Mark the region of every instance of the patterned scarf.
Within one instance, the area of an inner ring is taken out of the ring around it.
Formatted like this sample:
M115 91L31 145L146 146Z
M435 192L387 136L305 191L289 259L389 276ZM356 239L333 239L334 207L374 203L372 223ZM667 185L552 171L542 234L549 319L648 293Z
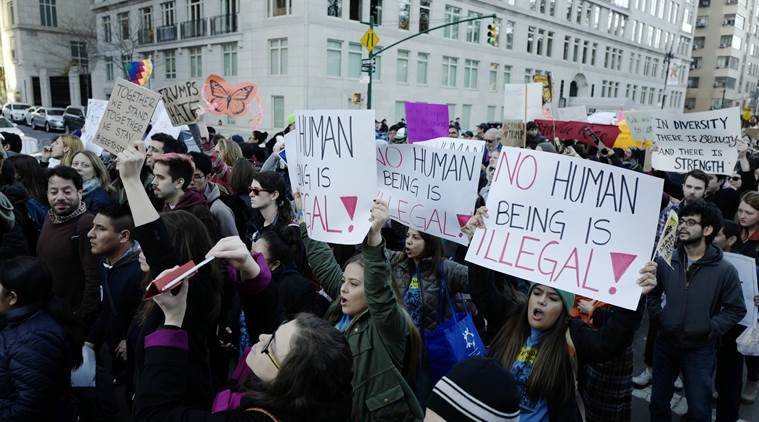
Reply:
M87 212L86 205L84 201L80 201L80 205L76 210L69 214L64 216L60 216L54 213L54 209L52 208L48 211L48 215L52 224L61 224L76 218L82 215Z

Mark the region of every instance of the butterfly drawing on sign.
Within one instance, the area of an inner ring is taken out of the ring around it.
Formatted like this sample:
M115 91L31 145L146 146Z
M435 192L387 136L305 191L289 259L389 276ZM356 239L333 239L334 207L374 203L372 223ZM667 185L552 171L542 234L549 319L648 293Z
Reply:
M210 75L205 84L207 100L209 105L208 111L214 114L225 114L233 117L243 115L248 109L251 101L256 97L256 85L252 83L230 84L220 77L216 75Z

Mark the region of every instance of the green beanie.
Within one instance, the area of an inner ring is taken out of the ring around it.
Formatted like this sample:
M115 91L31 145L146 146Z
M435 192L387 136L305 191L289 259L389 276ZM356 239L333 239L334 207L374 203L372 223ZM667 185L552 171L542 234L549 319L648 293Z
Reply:
M289 126L293 124L295 124L296 119L295 114L289 114L287 117L287 125Z
M575 294L550 286L546 286L554 289L559 294L567 312L569 313L574 306ZM527 293L528 301L533 289L539 283L532 283Z

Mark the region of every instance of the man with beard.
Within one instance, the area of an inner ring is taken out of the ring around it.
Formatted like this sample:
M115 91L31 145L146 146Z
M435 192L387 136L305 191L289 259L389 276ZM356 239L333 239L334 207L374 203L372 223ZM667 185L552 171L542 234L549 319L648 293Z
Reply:
M82 197L83 181L78 172L69 166L58 166L47 171L47 197L51 208L48 216L42 228L37 246L37 255L47 266L53 278L53 294L63 301L63 305L81 322L88 326L95 312L99 299L99 259L91 252L87 234L92 226L94 216L88 212Z
M736 271L732 265L723 259L722 251L712 242L721 229L722 219L719 209L703 200L690 200L678 210L679 222L677 233L679 243L670 265L661 257L657 258L657 286L648 296L648 311L652 320L658 319L660 332L655 341L653 360L653 375L650 411L651 421L671 421L670 401L674 392L674 381L682 370L688 409L687 420L711 421L712 386L717 340L737 324L746 313L740 282ZM662 308L662 298L665 294L666 302Z

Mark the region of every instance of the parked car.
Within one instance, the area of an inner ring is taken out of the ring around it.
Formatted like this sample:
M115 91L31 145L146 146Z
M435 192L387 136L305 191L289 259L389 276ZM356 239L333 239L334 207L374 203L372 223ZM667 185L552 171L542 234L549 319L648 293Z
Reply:
M32 114L37 111L40 107L38 106L32 106L24 111L23 116L23 121L27 126L31 126L31 122Z
M17 125L4 117L0 117L0 132L8 132L13 133L23 138L25 136L23 132L17 127Z
M62 108L56 108L40 107L36 112L32 114L32 128L35 129L42 126L48 133L52 130L64 130L64 124L63 115L65 110Z
M86 107L78 106L68 106L65 110L63 117L65 129L66 132L70 132L75 130L80 129L84 126L86 114Z
M2 110L2 116L14 122L18 122L23 121L24 117L24 111L31 107L29 104L21 103L7 103Z

